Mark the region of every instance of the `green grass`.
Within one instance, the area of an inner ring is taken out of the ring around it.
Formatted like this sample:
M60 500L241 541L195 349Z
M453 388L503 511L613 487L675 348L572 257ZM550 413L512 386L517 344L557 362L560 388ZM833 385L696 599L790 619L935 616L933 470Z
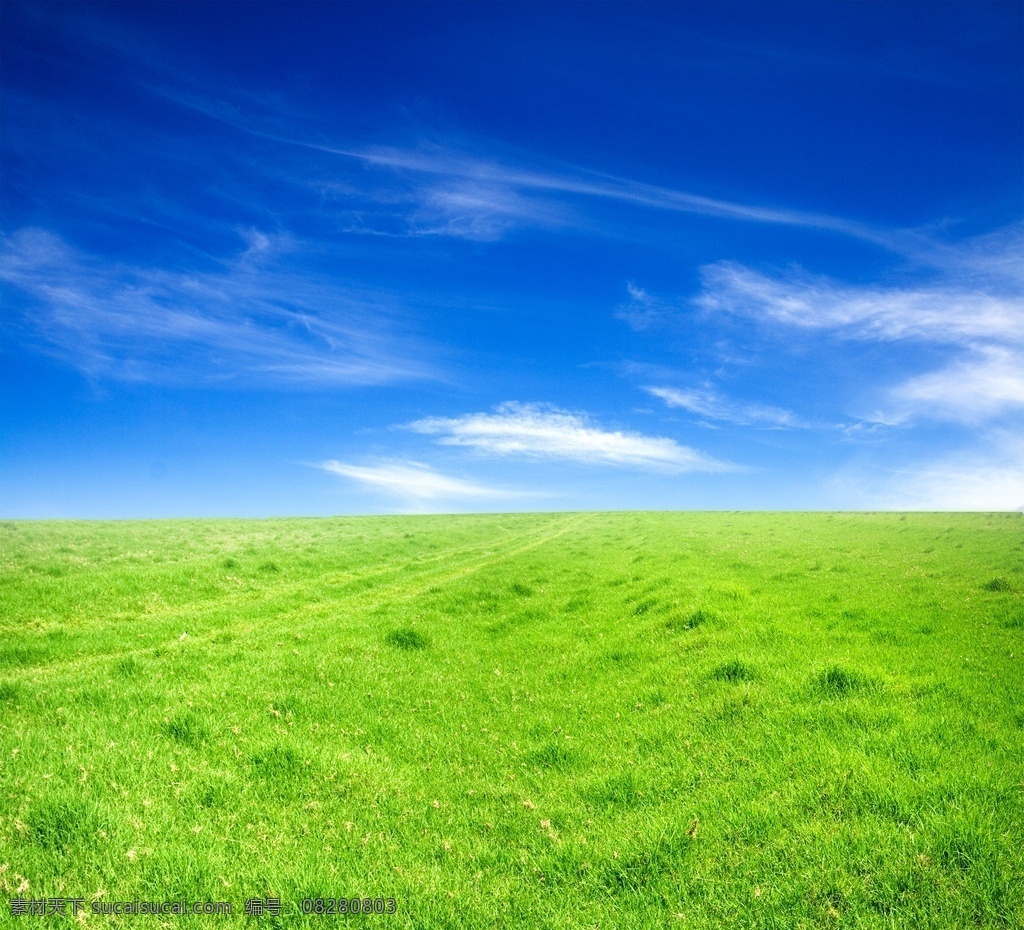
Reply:
M0 925L12 897L231 901L235 917L163 917L173 927L242 925L246 897L278 896L287 914L254 925L322 927L344 918L301 917L296 908L303 896L393 896L398 913L358 918L377 926L438 928L477 927L1012 927L1024 925L1024 522L1019 515L620 513L227 521L2 523L0 533ZM91 917L90 926L160 925L159 918Z

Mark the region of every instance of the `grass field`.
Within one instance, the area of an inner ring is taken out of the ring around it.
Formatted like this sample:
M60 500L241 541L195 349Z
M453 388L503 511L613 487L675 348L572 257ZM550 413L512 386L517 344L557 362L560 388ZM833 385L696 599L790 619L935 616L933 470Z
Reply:
M96 901L232 901L234 916L78 917L88 925L465 927L1021 927L1024 923L1024 524L1021 515L597 513L233 521L3 523L0 534L0 925L42 926L40 917L11 918L11 898L76 897ZM394 897L394 915L301 916L301 898ZM282 899L282 916L245 917L243 901L268 896Z

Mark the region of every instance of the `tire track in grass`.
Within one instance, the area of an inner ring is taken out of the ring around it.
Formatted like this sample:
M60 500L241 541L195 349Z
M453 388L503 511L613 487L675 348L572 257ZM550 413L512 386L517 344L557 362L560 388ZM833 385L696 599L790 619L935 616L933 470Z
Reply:
M540 547L562 536L586 522L591 518L593 514L586 513L573 515L573 520L563 524L561 528L517 548L509 548L489 556L476 563L445 575L434 577L428 585L410 589L403 597L395 598L404 600L421 595L439 583L447 583L474 573L505 558L511 558Z
M133 621L156 622L170 618L190 619L197 613L208 611L228 611L242 607L251 609L261 601L282 600L297 595L317 595L324 591L324 584L330 585L333 579L343 575L346 580L357 582L363 579L398 575L409 581L409 569L443 561L449 563L484 549L489 556L499 555L520 540L535 538L539 528L534 526L526 531L519 530L504 537L492 538L459 548L446 549L440 553L368 570L364 572L359 571L308 575L296 580L275 579L273 584L255 582L241 590L224 592L213 598L176 604L164 602L158 591L154 596L160 603L150 603L142 611L134 612ZM353 591L327 591L337 596L329 598L333 604L347 597L378 590L377 588L366 587ZM104 619L111 623L123 618L114 614ZM422 571L412 577L434 576ZM242 579L235 578L231 579L243 585Z
M367 577L390 573L394 574L405 570L410 567L416 567L443 560L449 560L454 556L460 556L465 554L482 550L491 550L488 554L492 554L496 544L492 539L481 543L477 543L457 549L448 549L435 555L413 559L398 566L392 565L367 572L338 572L336 576L345 576L350 580L360 580ZM510 536L505 539L505 544L510 545L518 540L533 537L537 531L535 527L523 532L517 532L514 536Z
M503 537L493 538L456 548L447 548L436 554L411 558L405 561L362 570L328 572L317 575L308 575L299 580L278 579L271 585L250 578L248 584L236 576L229 576L223 581L237 583L239 590L222 592L215 596L202 601L193 600L186 603L166 603L158 591L152 596L159 603L150 603L143 609L131 612L134 619L142 621L156 621L170 617L182 617L203 609L226 610L243 605L250 606L257 602L271 598L284 599L297 594L309 596L312 587L316 587L314 594L325 591L339 595L360 593L362 589L373 590L363 584L367 579L398 575L408 581L410 571L442 561L448 563L482 550L489 555L496 555L519 540L532 539L538 531L538 527L533 526L525 531L517 529ZM359 584L359 589L351 592L330 590L335 586L346 582ZM20 627L0 625L0 629L5 629L13 635L18 634ZM545 518L549 526L555 515L535 514L535 518ZM112 621L121 619L117 614L106 618ZM425 572L416 572L415 577L421 577ZM19 568L18 564L12 562L12 568ZM367 564L377 565L372 561Z
M573 514L571 520L563 521L559 528L519 546L508 547L476 562L445 574L435 575L417 584L403 585L397 584L382 592L379 588L357 593L344 602L319 602L294 611L280 613L276 620L296 622L288 631L294 632L299 629L298 623L308 624L323 619L326 614L336 612L342 604L354 614L365 614L368 608L414 600L440 586L446 585L500 562L541 547L573 531L591 520L594 515L590 513ZM249 625L247 632L254 633L263 628L256 625Z
M528 534L519 534L500 548L493 545L487 555L471 564L446 573L421 573L414 578L392 584L358 591L337 599L321 600L311 605L303 605L300 609L283 611L276 615L276 620L320 617L326 611L334 612L346 608L361 610L369 606L412 600L428 592L431 588L462 578L503 560L511 558L540 547L566 534L592 519L593 513L571 514L568 519L560 520L558 528L537 538L536 530ZM253 632L265 627L259 622L247 621L225 628L220 628L217 632ZM535 537L521 545L515 545L525 537Z
M528 533L519 533L502 543L475 545L454 551L456 556L484 548L490 548L485 556L453 571L426 572L390 585L367 588L336 599L321 600L294 610L277 613L273 619L279 622L289 619L312 620L323 616L324 612L348 608L361 613L367 606L416 599L435 586L448 584L503 560L510 559L547 544L578 528L593 518L592 513L573 513L556 522L553 530L551 521ZM58 677L62 672L88 668L91 664L150 654L154 648L175 648L179 642L162 640L130 649L120 649L115 652L94 652L40 666L7 668L5 675L9 680L37 679L42 675ZM245 619L216 629L207 634L189 637L189 646L210 644L215 637L228 634L232 636L269 630L266 621ZM162 611L145 614L142 619L180 617L187 624L189 614L201 612L202 608L168 608ZM221 611L245 602L250 608L257 606L257 598L237 596L226 601L218 600L203 606ZM300 592L315 582L315 578L289 584L284 591L276 585L269 593L274 598ZM432 557L432 561L451 560L453 552ZM401 572L404 566L399 566L391 572Z
M350 580L359 581L366 577L379 577L386 574L402 576L400 581L378 586L361 588L351 592L337 592L340 597L320 600L316 604L328 603L332 606L370 597L379 597L407 585L412 596L419 596L433 586L477 571L506 557L512 557L535 548L563 535L591 518L592 513L568 514L568 518L557 521L558 528L538 538L536 533L546 531L553 521L549 521L545 526L518 533L499 542L493 541L443 552L424 560L376 570L368 573L353 573ZM406 574L410 564L421 565L429 561L450 563L469 553L486 549L486 555L475 563L445 575L439 575L431 571L416 573L411 579ZM320 583L320 578L315 577L286 584L276 584L267 593L274 597L284 597L298 593L309 593L310 585ZM238 603L252 603L258 599L245 595L264 592L259 590L246 592L231 599L219 600L210 605L225 610ZM146 613L145 617L172 616L181 613L180 608L168 607L162 610ZM517 546L522 540L530 540L523 545Z
M423 595L436 586L447 584L472 574L503 560L512 558L542 546L572 531L592 519L593 513L571 514L569 519L560 521L559 528L531 540L522 545L513 545L523 539L521 534L512 543L470 564L450 572L431 575L427 577L419 576L411 582L401 582L386 588L374 588L356 592L342 600L326 602L322 601L303 607L296 611L287 611L278 615L277 619L303 619L310 620L320 617L327 611L334 612L343 606L360 612L370 606L412 600ZM262 629L264 625L251 623L246 626L240 623L231 631L252 632Z
M400 575L403 582L421 578L434 579L429 572L417 572L411 580L407 570L436 562L451 562L471 553L486 550L488 558L499 558L520 540L535 538L539 529L535 527L525 532L518 532L502 540L490 540L457 549L450 549L431 556L361 572L337 572L288 582L278 581L271 587L251 587L233 594L229 593L210 602L208 606L218 609L228 609L237 605L251 605L267 595L274 598L283 598L297 594L309 595L311 586L318 585L318 594L324 584L331 585L333 580L343 575L346 581L357 583L369 578ZM177 616L189 609L188 605L161 605L148 610L139 619L152 619ZM330 602L335 603L343 597L374 593L382 589L368 586L352 592L338 591L339 598L332 598Z

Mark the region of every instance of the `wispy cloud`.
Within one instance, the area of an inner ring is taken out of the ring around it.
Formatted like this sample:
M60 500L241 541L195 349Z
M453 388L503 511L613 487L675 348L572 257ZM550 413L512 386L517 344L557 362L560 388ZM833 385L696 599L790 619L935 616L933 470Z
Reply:
M424 350L398 332L393 308L380 299L277 264L275 252L296 252L296 245L255 230L243 233L247 247L214 271L191 272L133 266L104 261L76 250L51 232L32 228L19 230L4 241L0 257L0 280L28 295L23 310L35 340L91 377L127 380L196 383L374 384L432 375L423 360Z
M522 152L509 159L492 154L497 147L489 144L468 145L466 140L426 141L414 146L333 146L295 137L275 141L347 159L391 176L381 187L383 198L395 203L396 182L406 197L419 205L407 219L412 234L428 232L472 238L496 238L507 229L522 226L561 226L575 224L593 231L593 221L585 216L585 203L607 202L649 210L829 232L866 241L890 250L907 251L917 239L916 235L826 214L726 200L613 175L579 165L550 164ZM434 212L438 222L423 225L420 220ZM363 196L375 196L364 184Z
M989 346L973 351L966 357L943 369L912 378L890 390L884 407L869 418L878 422L897 425L916 419L936 419L975 425L1017 410L1024 411L1024 351L1000 347Z
M566 166L564 170L514 166L452 146L425 144L417 148L375 147L336 148L322 145L310 145L315 149L356 159L377 167L440 177L464 179L512 190L575 196L614 201L657 210L717 217L748 222L804 227L835 232L882 244L889 243L888 234L869 225L829 215L723 200L607 174L580 166Z
M947 511L1012 511L1024 508L1024 439L999 431L971 451L941 455L930 461L920 461L898 470L876 467L850 466L835 476L831 485L842 500L854 502L855 506L874 509Z
M627 289L629 300L616 309L615 316L625 322L635 331L643 332L663 326L680 313L680 307L652 294L646 290L632 282L628 282Z
M936 269L965 288L985 288L1019 294L1024 290L1024 222L1017 222L964 240L948 241L937 235L921 235L915 257L923 264Z
M797 272L773 277L734 263L719 263L703 269L703 291L694 302L709 314L730 314L774 326L826 333L841 340L940 347L958 356L945 368L913 376L898 384L878 387L875 409L863 418L896 426L922 419L978 424L1024 410L1024 292L1019 281L1019 232L1016 227L967 243L943 256L943 276L918 287L855 286Z
M773 278L735 263L723 262L702 269L704 290L696 299L696 304L708 312L724 313L807 329L830 330L846 338L881 341L912 339L953 344L982 340L1024 342L1024 302L1019 295L989 293L979 290L964 290L951 285L916 288L892 288L843 285L825 278L799 274Z
M365 224L353 223L352 230L392 234L395 220L404 226L406 236L439 235L491 242L516 227L559 227L575 222L593 228L579 210L584 201L613 203L658 211L831 232L895 249L905 234L845 218L819 213L718 198L614 175L583 165L556 163L524 152L501 153L501 147L492 140L432 136L411 145L367 145L354 141L323 141L320 133L303 127L316 124L310 115L297 121L294 103L273 94L255 95L227 85L213 93L188 75L139 57L122 40L106 47L135 60L147 75L141 86L152 94L263 142L359 163L361 169L350 188L350 201L389 205L395 215L376 219L362 215ZM324 180L312 174L300 182L320 188ZM328 173L337 175L337 163ZM377 178L365 169L376 169Z
M442 235L480 241L496 241L513 228L524 225L556 226L565 223L565 211L555 203L531 196L506 186L470 179L456 179L450 182L429 186L418 193L419 204L409 216L408 230L411 235Z
M709 389L699 389L682 390L669 387L646 386L644 390L663 401L670 407L683 409L705 418L742 425L757 426L772 428L795 428L804 426L801 420L793 413L784 409L768 405L745 403L728 399Z
M329 459L317 466L325 471L356 482L369 488L412 501L432 501L467 498L473 499L526 497L524 492L490 487L442 474L425 464L412 461L389 461L371 465L356 465Z
M493 413L474 413L455 418L428 418L410 423L408 428L420 433L437 436L442 444L469 447L478 451L496 455L569 460L587 464L623 466L670 473L694 471L710 472L737 470L734 466L677 443L672 439L604 429L583 415L544 405L509 402L499 406Z
M349 195L337 205L344 230L391 236L443 236L490 242L521 226L560 227L575 223L592 231L595 225L584 209L586 202L607 202L650 210L828 232L864 241L927 262L931 253L939 262L944 248L922 231L891 228L825 213L717 197L604 172L587 165L564 163L502 145L498 140L453 134L423 133L409 144L372 145L325 130L325 114L273 88L252 88L222 74L197 72L167 57L167 44L88 12L64 16L57 26L96 67L118 60L117 75L131 74L135 88L163 106L171 104L252 141L294 153L293 170L280 172L273 179L308 189L347 189ZM263 157L246 159L246 168L267 162Z

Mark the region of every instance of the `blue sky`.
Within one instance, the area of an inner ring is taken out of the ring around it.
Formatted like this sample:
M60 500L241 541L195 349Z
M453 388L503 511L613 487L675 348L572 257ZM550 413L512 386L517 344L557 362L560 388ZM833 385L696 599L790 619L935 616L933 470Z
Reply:
M594 509L1018 509L1024 495L1024 4L972 3L389 4L4 3L2 38L2 388L0 514L7 517L141 517Z

